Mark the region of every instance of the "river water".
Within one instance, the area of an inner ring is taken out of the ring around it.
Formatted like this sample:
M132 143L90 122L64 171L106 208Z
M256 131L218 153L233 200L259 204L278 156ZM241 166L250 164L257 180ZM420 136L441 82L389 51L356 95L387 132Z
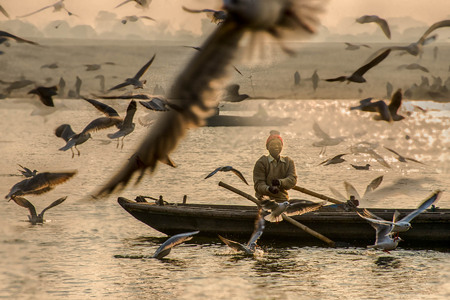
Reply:
M174 169L161 164L153 176L145 176L143 181L105 199L89 201L83 199L111 177L131 154L148 129L138 124L121 149L106 137L113 129L93 133L93 139L79 146L82 155L71 158L70 152L57 151L65 143L52 133L58 125L69 122L77 133L92 119L101 115L87 103L75 100L55 100L66 104L45 117L29 115L35 108L21 99L6 99L0 108L1 148L2 155L0 185L5 196L12 185L20 180L17 163L39 171L78 170L75 177L46 194L26 197L40 210L59 197L69 196L64 203L46 212L46 224L33 226L27 222L27 210L11 202L4 202L0 211L0 299L81 299L92 298L131 299L448 299L450 295L450 257L448 249L405 249L400 246L389 254L360 247L334 248L288 245L260 242L264 254L254 257L247 257L234 253L218 239L197 238L178 246L163 260L148 258L167 237L132 217L117 204L117 196L133 198L137 195L162 196L169 202L179 202L187 194L189 203L253 204L217 186L219 179L253 195L252 187L245 185L231 173L219 173L208 179L202 179L218 166L231 165L238 168L250 182L254 162L265 153L265 141L271 128L280 130L285 142L283 154L293 158L297 166L298 185L331 196L330 185L345 195L343 181L351 182L361 194L370 180L383 174L384 179L378 190L362 203L362 207L414 208L435 189L447 190L450 182L449 133L450 123L449 104L419 101L413 103L429 110L424 113L405 101L401 114L411 113L405 120L391 124L373 121L369 113L347 110L359 100L249 100L224 106L221 113L249 115L255 113L260 105L271 115L294 118L290 125L278 127L207 127L190 130L171 157L179 166ZM363 141L380 144L375 150L392 166L388 170L369 156L348 154L344 163L319 167L320 162L339 153L349 153L350 146ZM318 140L311 129L314 121L331 136L346 136L345 142L328 148L323 156L312 143ZM382 146L389 147L408 157L416 158L424 163L401 163ZM445 190L437 206L449 208L450 198ZM372 164L370 171L356 171L349 164ZM134 118L143 120L150 117L140 105ZM112 104L121 115L126 111L127 102ZM292 190L291 197L316 200Z

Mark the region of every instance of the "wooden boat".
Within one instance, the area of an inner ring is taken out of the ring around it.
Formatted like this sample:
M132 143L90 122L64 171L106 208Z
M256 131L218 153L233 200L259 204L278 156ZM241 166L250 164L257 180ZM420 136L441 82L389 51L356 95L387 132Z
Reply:
M158 205L154 203L132 201L119 196L118 202L124 209L137 219L158 231L168 235L199 230L199 236L217 237L218 234L227 237L245 241L251 236L257 212L256 206L197 204L172 204ZM316 211L292 218L336 242L337 246L363 246L373 244L375 239L375 231L368 222L361 218L354 212L346 212L332 205ZM442 247L448 250L450 238L450 209L438 209L432 213L429 209L421 214L412 221L412 229L401 234L403 241L400 247L431 248L437 248ZM271 223L267 221L261 240L274 240L303 245L324 245L324 243L300 229L287 222ZM370 211L387 220L391 220L395 209L370 209ZM396 209L404 216L414 209Z

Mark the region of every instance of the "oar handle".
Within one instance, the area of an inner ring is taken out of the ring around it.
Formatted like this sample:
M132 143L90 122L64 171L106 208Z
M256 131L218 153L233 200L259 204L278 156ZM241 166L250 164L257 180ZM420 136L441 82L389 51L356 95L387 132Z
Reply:
M331 202L337 204L345 204L345 202L332 198L329 197L315 192L302 187L296 186L295 185L292 189L317 198Z
M300 223L292 218L288 216L286 216L283 212L282 216L284 220L303 230L308 233L321 240L331 246L334 247L335 243L331 240L319 233ZM246 193L227 184L221 181L220 180L219 185L219 186L223 187L235 193L240 195L249 200L253 202L259 206L261 206L260 201L254 197Z

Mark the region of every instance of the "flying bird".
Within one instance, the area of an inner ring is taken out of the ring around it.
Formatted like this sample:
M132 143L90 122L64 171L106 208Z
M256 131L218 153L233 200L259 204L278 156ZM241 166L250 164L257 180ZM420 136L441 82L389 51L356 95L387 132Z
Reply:
M140 19L145 19L149 20L156 21L156 20L150 17L146 16L139 16L133 15L131 16L125 16L121 21L122 24L126 24L128 22L136 22Z
M246 244L242 244L225 238L219 235L218 235L221 240L227 245L231 248L237 251L242 251L246 254L251 255L255 253L256 248L257 244L256 243L263 233L265 226L265 220L262 215L262 209L259 209L257 217L254 224L254 230L249 240Z
M343 153L345 154L340 154L326 160L320 163L319 165L323 165L326 166L332 164L337 164L341 163L345 161L345 159L341 158L345 155L347 155L347 153Z
M361 24L370 23L375 23L380 26L381 29L388 39L391 39L391 33L389 27L389 26L386 20L375 15L365 15L356 19L356 23L357 22Z
M362 47L371 48L369 45L365 44L354 44L347 42L345 42L346 46L345 50L349 50L353 51L354 50L358 50Z
M31 169L30 169L19 164L18 164L22 169L23 170L18 170L24 177L28 178L36 176L36 174L39 172L36 170L31 171Z
M148 8L152 1L153 0L127 0L114 7L117 8L127 3L132 2L136 2L136 7L140 7L146 9Z
M224 8L228 13L226 20L219 26L215 30L202 46L202 50L197 53L187 65L175 81L168 99L176 109L172 109L158 119L135 153L133 160L127 161L123 167L97 192L95 196L105 195L125 186L136 172L140 173L137 182L141 180L146 170L149 169L152 174L155 170L158 161L165 159L176 147L189 128L198 127L204 124L206 118L212 115L217 104L213 88L218 86L226 74L226 68L234 57L241 39L246 32L260 33L265 32L277 39L282 49L286 50L282 43L286 33L314 33L318 22L316 15L321 9L320 3L305 1L286 0L282 1L268 0L253 2L255 1L225 1Z
M379 176L371 181L367 186L364 193L362 197L360 195L354 186L350 183L346 181L344 181L344 187L346 191L346 197L342 195L339 191L332 187L329 187L330 191L338 198L344 201L351 199L352 197L360 203L362 201L366 200L368 195L372 192L377 188L379 187L383 180L383 176Z
M406 160L412 161L418 163L423 164L423 163L413 158L404 157L394 150L385 146L384 147L384 148L393 153L396 155L397 155L397 160L399 160L401 162L406 162L404 163L408 162Z
M388 106L383 100L372 102L373 98L369 98L361 100L359 106L350 107L350 110L359 110L371 112L376 112L379 114L374 117L375 120L383 120L388 122L399 121L405 118L397 113L401 105L403 96L402 94L402 90L398 89L392 96Z
M76 149L78 153L78 157L80 155L80 151L78 150L77 145L83 144L85 142L91 137L90 133L81 134L81 133L77 134L74 132L69 124L62 124L55 129L55 134L56 136L61 138L66 141L66 146L64 147L69 147L65 150L70 149L72 153L72 159L74 156L74 152L72 148Z
M320 151L319 155L324 154L325 154L327 145L328 146L334 146L339 144L345 140L345 137L339 136L341 137L331 137L321 129L319 125L315 122L314 121L313 128L314 133L318 138L322 138L321 139L320 141L313 142L312 146L317 147L322 147L321 151Z
M36 88L29 91L28 94L34 94L38 95L41 102L45 105L50 107L54 107L53 99L52 96L58 95L58 90L57 86L46 87L40 86Z
M2 6L1 4L0 6L0 12L8 18L10 18L9 14L7 12Z
M140 104L146 108L153 111L167 111L170 109L169 104L165 98L159 97L153 97L148 101L139 101Z
M143 86L146 82L146 80L142 81L140 79L150 66L155 58L156 54L135 74L135 76L134 77L125 79L125 82L124 82L113 87L108 90L108 92L113 90L122 88L129 85L133 85L136 88L143 88Z
M15 40L17 42L22 43L26 43L34 45L39 45L38 43L28 40L24 39L12 34L5 31L0 31L0 38L11 39Z
M376 238L375 243L376 244L367 246L369 248L382 250L387 253L391 253L389 251L397 248L398 244L398 243L403 240L398 236L392 237L392 235L391 231L393 226L391 225L380 224L372 222L370 222L370 224L376 231ZM356 213L361 216L359 212Z
M178 234L171 237L164 242L155 252L152 257L154 258L161 259L166 256L170 253L172 248L184 242L192 239L193 235L197 234L200 232L198 231L193 231L195 232L190 232Z
M419 64L415 63L410 63L412 64L403 64L398 66L397 69L402 70L400 69L415 70L420 70L426 73L429 73L429 70L425 67L424 67Z
M77 16L65 8L64 0L61 0L51 5L46 6L33 12L20 16L18 16L18 18L22 18L27 17L42 11L46 9L54 7L53 8L53 12L58 12L62 10L65 10L68 14L70 16L75 15L73 16Z
M184 7L182 7L184 11L192 13L201 13L205 12L210 19L212 20L210 21L219 25L220 24L225 20L227 16L227 12L223 10L203 9L198 10L192 9L187 8L183 6Z
M358 215L363 218L372 223L384 225L392 226L391 231L392 233L406 232L412 227L410 222L421 213L425 211L429 207L438 201L443 191L438 190L434 192L420 204L418 208L410 213L406 216L399 220L397 220L399 213L394 214L393 221L387 221L380 218L375 215L366 209L364 209L363 214L358 212Z
M69 171L65 172L61 172L55 173L47 172L39 173L32 177L23 180L17 183L12 187L10 191L4 198L9 199L15 196L20 196L30 194L41 194L49 191L53 189L57 185L61 184L65 182L75 175L78 171Z
M209 178L215 174L220 171L225 172L231 171L232 172L241 179L244 183L248 185L248 183L247 181L243 175L239 170L235 169L231 166L226 166L222 167L219 167L209 174L203 179L205 179Z
M370 166L370 164L365 164L367 165L362 166L351 164L352 167L357 170L369 170Z
M369 70L377 65L386 58L389 54L391 50L387 49L382 53L380 55L376 57L368 63L356 70L352 75L348 76L342 76L334 78L326 79L326 81L330 82L337 81L344 82L342 81L347 81L347 83L353 82L357 83L361 83L366 82L366 79L362 76Z
M117 132L110 134L106 135L111 139L116 139L117 137L117 148L119 145L119 139L122 138L122 144L121 149L123 148L124 142L124 138L135 130L135 123L133 123L133 119L136 111L137 109L136 103L133 99L129 104L128 108L127 109L126 115L122 122L119 126L119 130Z
M305 203L301 202L293 203L288 202L290 201L285 201L281 203L277 203L275 200L267 199L263 199L261 202L262 209L272 212L264 217L265 220L271 222L281 222L283 219L282 213L288 216L301 215L310 212L315 211L319 209L327 203L327 200L320 203L316 203L310 204L305 206Z
M43 224L45 220L44 219L44 214L47 210L56 206L60 204L66 200L67 196L58 199L45 208L38 214L37 213L35 207L31 202L24 198L19 196L15 196L11 199L18 205L29 209L30 215L28 216L29 220L29 222L33 225L39 224Z

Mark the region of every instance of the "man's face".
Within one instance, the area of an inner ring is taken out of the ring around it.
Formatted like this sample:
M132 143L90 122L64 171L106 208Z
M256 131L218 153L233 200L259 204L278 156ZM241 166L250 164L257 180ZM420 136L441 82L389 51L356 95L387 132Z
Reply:
M278 139L273 139L273 140L269 142L268 149L269 152L272 157L277 158L280 154L282 150L283 146L281 141Z

